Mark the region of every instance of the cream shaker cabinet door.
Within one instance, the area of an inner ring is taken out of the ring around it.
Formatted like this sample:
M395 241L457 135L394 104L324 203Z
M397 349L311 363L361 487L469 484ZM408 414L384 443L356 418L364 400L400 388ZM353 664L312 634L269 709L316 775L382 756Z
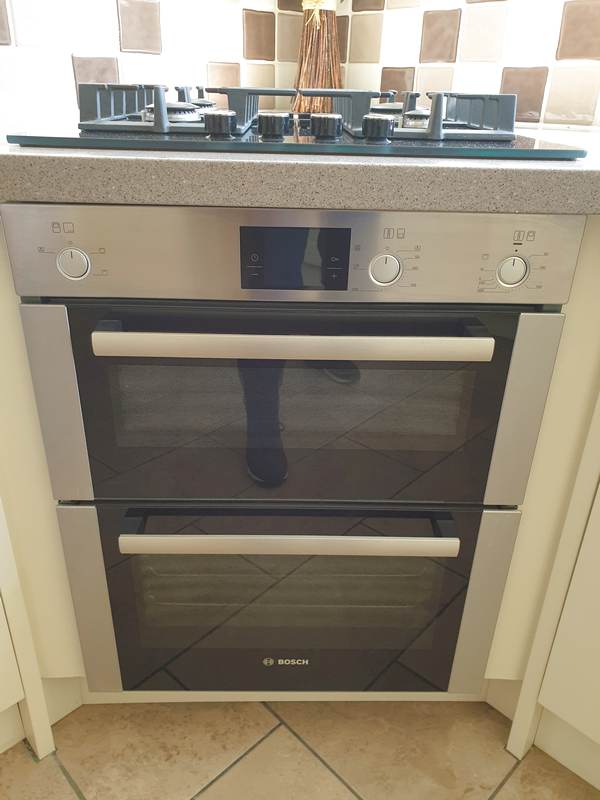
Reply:
M600 743L600 582L599 578L600 556L600 490L595 500L574 571L545 674L539 700L543 706L595 742Z
M8 708L23 699L24 693L7 621L3 605L0 597L0 712Z

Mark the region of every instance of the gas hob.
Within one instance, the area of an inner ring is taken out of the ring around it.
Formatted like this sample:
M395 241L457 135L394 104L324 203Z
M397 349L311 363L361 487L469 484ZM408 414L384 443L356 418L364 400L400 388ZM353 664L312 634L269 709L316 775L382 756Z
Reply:
M302 89L226 87L176 87L177 101L167 99L167 87L159 85L81 84L79 88L80 121L78 130L47 134L21 133L7 135L8 142L26 146L226 152L331 154L345 155L456 157L518 159L573 159L585 157L586 150L515 135L516 95L463 94L446 92L429 93L430 108L418 104L425 101L418 92L403 92L398 103L394 91L385 92L344 89ZM298 96L330 98L331 111L327 113L296 113L286 110L259 111L259 98L266 96L285 98L291 103ZM220 108L204 93L225 95L228 108Z

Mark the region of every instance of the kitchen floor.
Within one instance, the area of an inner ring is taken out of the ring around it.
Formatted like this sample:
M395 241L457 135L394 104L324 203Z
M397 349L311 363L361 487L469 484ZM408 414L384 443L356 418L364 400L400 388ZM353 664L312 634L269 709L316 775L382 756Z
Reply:
M520 764L504 748L510 723L484 703L416 702L332 703L198 703L83 706L54 726L57 752L39 762L23 743L0 755L0 799L5 800L213 800L272 800L456 800L595 800L600 798L599 792L535 747Z

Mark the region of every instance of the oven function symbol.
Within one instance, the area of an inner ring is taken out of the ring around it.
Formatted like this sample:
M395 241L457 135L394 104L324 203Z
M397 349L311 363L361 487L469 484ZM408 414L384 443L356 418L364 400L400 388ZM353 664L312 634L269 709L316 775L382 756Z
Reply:
M250 254L250 260L253 264L257 264L259 262L260 258L259 254L255 252L254 252Z
M384 228L383 233L383 238L387 240L388 239L393 239L395 236L395 228L391 228L387 227L389 228Z
M89 256L82 249L71 247L66 247L57 254L56 260L56 264L59 271L65 278L72 280L80 280L86 277L90 271L91 263Z
M379 286L387 286L392 284L401 277L403 270L402 262L395 256L388 253L384 253L376 256L371 260L369 267L369 273L372 281Z
M51 229L53 233L61 233L61 226L60 222L52 222L51 225Z
M500 284L507 287L515 287L523 283L527 278L529 274L529 264L524 258L517 256L512 256L502 260L498 266L497 273L497 277Z
M64 222L62 228L63 226L63 232L66 233L73 233L74 231L74 223L70 222Z
M406 234L406 229L403 227L398 227L396 230L396 237L399 239L404 239Z
M513 236L513 242L518 243L525 241L526 234L526 230L515 230Z

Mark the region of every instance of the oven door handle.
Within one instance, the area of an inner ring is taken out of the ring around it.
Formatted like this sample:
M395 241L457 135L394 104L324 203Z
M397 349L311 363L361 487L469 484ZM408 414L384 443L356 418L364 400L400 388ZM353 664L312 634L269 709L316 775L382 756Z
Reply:
M126 555L267 555L348 556L391 556L453 558L457 557L460 549L459 538L405 537L299 536L248 535L163 535L123 534L118 537L119 553Z
M346 360L428 362L490 362L493 356L495 341L493 337L357 336L280 335L225 334L96 330L91 335L93 353L98 356L137 358L233 359Z

